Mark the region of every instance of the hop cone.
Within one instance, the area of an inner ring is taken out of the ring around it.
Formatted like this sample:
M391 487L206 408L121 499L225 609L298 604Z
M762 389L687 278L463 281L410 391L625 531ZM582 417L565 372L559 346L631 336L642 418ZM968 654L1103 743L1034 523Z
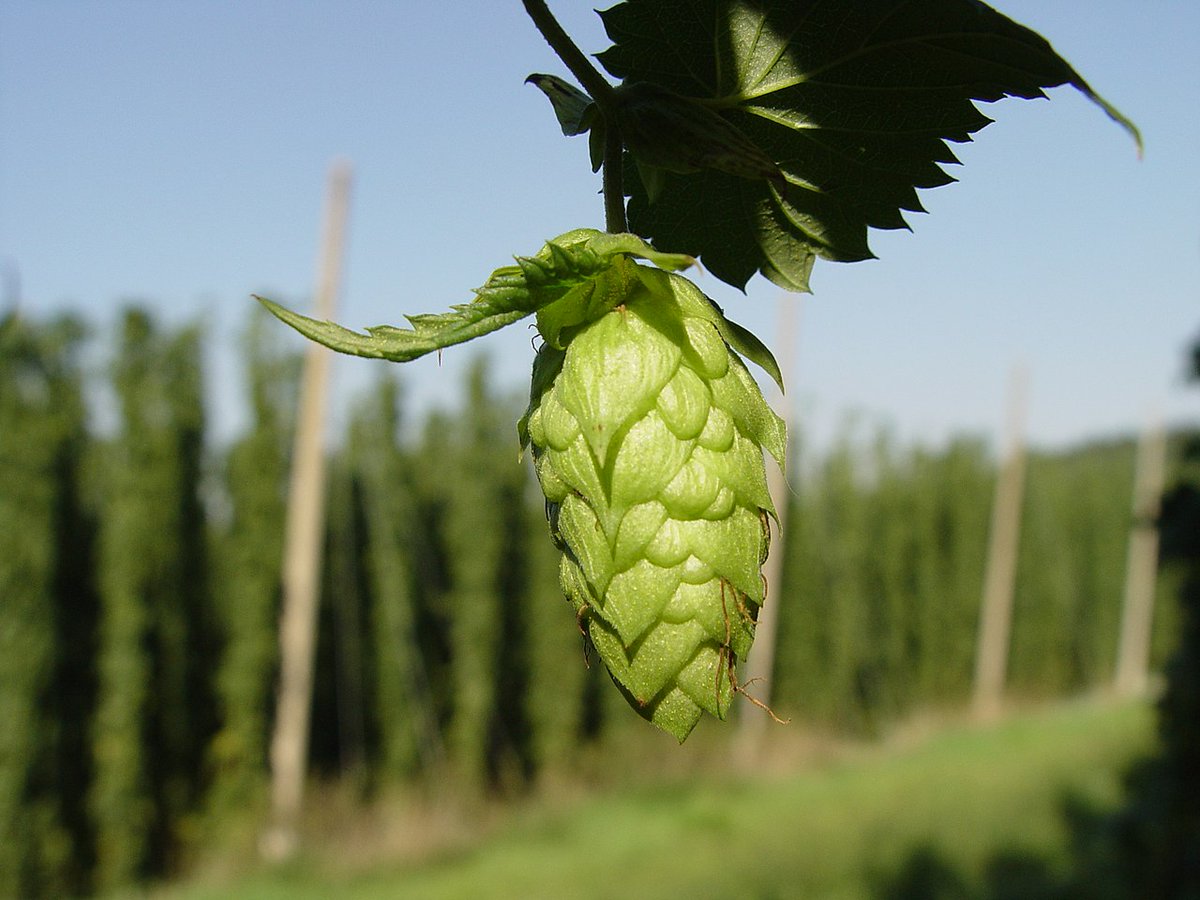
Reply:
M763 448L782 464L786 439L783 422L771 412L738 354L752 360L779 381L778 365L758 339L732 322L688 280L669 272L693 265L691 257L657 251L638 236L577 229L546 243L540 252L496 270L471 301L438 315L409 316L410 328L378 325L362 333L306 317L260 298L276 316L310 338L341 352L404 362L470 340L535 314L544 344L535 361L530 406L518 426L523 446L532 448L554 539L562 550L561 581L583 627L620 688L637 712L684 741L704 711L724 719L737 687L734 667L749 651L765 589L759 572L767 551L771 505L765 479Z
M785 427L768 406L739 356L723 340L717 324L725 320L700 290L683 277L643 266L630 266L637 274L616 288L623 296L597 305L597 312L542 347L535 362L531 402L521 429L532 450L553 536L563 553L560 570L562 586L597 651L628 700L639 713L683 742L704 711L724 719L736 688L735 664L749 652L765 588L760 572L769 543L768 516L774 513L765 480L763 446L781 457Z

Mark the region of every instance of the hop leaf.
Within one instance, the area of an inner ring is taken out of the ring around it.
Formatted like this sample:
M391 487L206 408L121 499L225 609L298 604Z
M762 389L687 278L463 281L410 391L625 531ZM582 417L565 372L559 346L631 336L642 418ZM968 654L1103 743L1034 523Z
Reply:
M682 277L639 266L620 303L580 326L562 349L547 343L538 354L529 409L521 426L523 443L532 445L536 469L546 498L552 534L563 551L560 573L563 588L617 685L638 712L683 742L704 711L724 719L736 688L735 665L748 654L764 593L760 570L766 555L772 507L765 480L763 448L783 464L785 425L768 407L743 362L722 337L721 314L693 284Z
M653 190L630 178L629 226L662 248L700 257L712 274L741 288L757 270L786 289L805 290L815 257L849 262L869 258L867 228L906 228L902 211L921 211L915 188L937 187L953 180L940 165L957 162L946 142L964 142L990 121L971 101L1042 97L1044 89L1069 83L1140 140L1133 125L1089 86L1044 38L976 0L860 0L822 3L803 0L625 0L600 14L614 45L598 56L608 71L629 85L648 83L720 118L719 135L735 134L777 166L783 177L749 178L714 165L650 180ZM655 153L643 141L629 148L635 161ZM679 142L667 132L665 153Z
M638 167L647 196L653 203L665 183L663 172L689 174L709 169L746 179L771 181L779 189L786 189L786 181L777 164L730 122L709 107L652 83L632 81L616 89L618 121L623 141Z

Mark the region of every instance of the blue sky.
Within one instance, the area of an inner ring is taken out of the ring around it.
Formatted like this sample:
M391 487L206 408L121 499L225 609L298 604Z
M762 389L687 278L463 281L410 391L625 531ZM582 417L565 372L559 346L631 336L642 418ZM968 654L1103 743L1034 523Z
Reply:
M217 434L228 436L242 419L235 341L256 291L303 309L311 294L326 171L337 156L352 161L355 177L340 321L358 328L465 301L492 269L570 228L602 225L602 210L583 139L563 139L543 97L522 79L533 71L567 74L513 0L462 2L91 2L10 0L0 5L0 265L19 274L21 308L32 315L81 310L107 334L124 302L144 301L172 324L203 317L213 339L210 366ZM1147 150L1141 162L1126 135L1072 90L1057 89L1049 102L1006 101L983 108L996 122L959 150L958 183L922 195L930 214L910 216L913 232L875 233L876 261L849 265L817 263L813 296L784 298L801 306L790 402L809 434L827 440L852 415L892 426L901 438L935 442L962 431L992 434L1003 420L1004 388L1014 363L1031 371L1029 433L1038 443L1057 445L1138 427L1155 411L1177 422L1193 417L1197 402L1180 381L1183 349L1200 328L1200 4L1189 0L1007 0L997 8L1046 35L1093 86L1142 126ZM407 395L418 410L453 401L474 347L490 353L497 385L517 393L527 385L530 332L517 326L470 346L406 366ZM730 314L775 346L781 292L758 278L745 296L705 275L699 282ZM587 52L608 44L589 3L551 0L551 8ZM388 364L339 357L335 367L337 408Z

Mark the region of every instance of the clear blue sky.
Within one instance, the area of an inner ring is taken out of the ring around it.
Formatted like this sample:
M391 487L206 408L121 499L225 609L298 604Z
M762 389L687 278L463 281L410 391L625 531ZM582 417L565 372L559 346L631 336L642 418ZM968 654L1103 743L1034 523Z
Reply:
M126 300L145 301L171 324L203 316L215 343L210 365L219 435L235 430L241 414L235 340L256 291L304 309L310 297L326 168L339 155L354 163L355 183L340 321L357 328L464 301L491 270L570 227L601 226L601 205L582 139L561 138L545 99L522 79L532 71L567 74L524 16L519 0L348 2L43 2L8 0L0 5L0 263L19 273L21 308L33 316L81 309L106 333ZM813 296L803 297L791 400L811 434L828 437L851 410L893 425L901 437L935 441L962 430L992 434L1003 419L1004 387L1014 362L1031 370L1030 433L1039 443L1059 444L1137 427L1154 408L1179 422L1198 408L1179 378L1183 349L1200 325L1200 2L1186 0L1010 0L998 8L1046 35L1094 87L1141 125L1147 145L1143 162L1126 135L1071 90L1057 90L1048 103L1010 100L984 108L997 122L960 149L959 183L923 194L930 215L912 215L913 232L876 233L877 262L817 265ZM516 392L526 387L530 332L518 327L406 368L408 395L418 410L456 398L464 361L479 347L491 353L497 384ZM745 296L701 275L701 284L736 318L773 343L780 291L758 278ZM551 7L587 52L600 51L607 42L589 3L551 0ZM339 357L336 367L338 406L388 364Z

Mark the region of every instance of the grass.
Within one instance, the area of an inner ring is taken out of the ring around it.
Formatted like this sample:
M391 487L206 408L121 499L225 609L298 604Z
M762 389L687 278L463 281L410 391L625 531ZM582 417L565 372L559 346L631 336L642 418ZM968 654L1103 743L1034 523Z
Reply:
M485 841L415 863L379 865L353 874L313 861L234 878L182 886L161 892L162 900L271 900L409 898L622 898L877 898L933 895L904 893L900 886L915 875L978 887L1000 863L1051 873L1067 864L1071 835L1063 813L1066 800L1102 810L1119 801L1121 771L1152 744L1152 713L1146 706L1082 704L1025 715L991 728L955 727L925 738L850 754L837 761L797 772L750 777L714 776L667 785L629 788L572 802L567 809L533 808L512 816Z

